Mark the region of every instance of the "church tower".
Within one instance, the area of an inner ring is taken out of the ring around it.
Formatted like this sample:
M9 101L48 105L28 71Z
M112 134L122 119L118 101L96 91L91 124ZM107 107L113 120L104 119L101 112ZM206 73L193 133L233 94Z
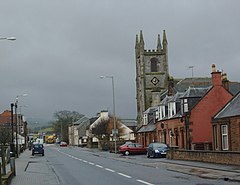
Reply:
M165 29L163 32L163 40L161 44L160 35L158 35L157 42L157 46L156 50L145 50L143 35L142 30L140 32L140 38L136 34L135 52L136 58L136 88L137 110L137 122L139 128L143 123L143 112L147 110L150 107L159 105L160 101L160 94L168 88L168 79L169 75L168 62L168 44Z

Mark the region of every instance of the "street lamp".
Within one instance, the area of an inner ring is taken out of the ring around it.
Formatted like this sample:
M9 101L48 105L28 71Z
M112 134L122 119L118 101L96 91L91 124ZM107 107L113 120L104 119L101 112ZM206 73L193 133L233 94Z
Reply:
M20 97L24 97L28 95L29 94L23 94L21 95L17 95L15 101L15 116L16 130L16 149L15 154L16 152L16 156L18 159L18 116L17 109L19 98Z
M17 39L14 37L0 37L0 40L6 40L15 41Z
M11 108L11 140L10 147L11 153L11 157L14 156L15 156L14 140L14 126L13 111L14 103L12 103L10 104Z
M113 127L114 125L113 133L114 143L115 153L117 153L117 149L116 138L116 125L115 110L115 100L114 85L114 76L100 76L101 79L106 78L110 78L112 81L112 91L113 95L112 93L113 99L113 120L114 118L113 122L114 120L113 125L114 123Z

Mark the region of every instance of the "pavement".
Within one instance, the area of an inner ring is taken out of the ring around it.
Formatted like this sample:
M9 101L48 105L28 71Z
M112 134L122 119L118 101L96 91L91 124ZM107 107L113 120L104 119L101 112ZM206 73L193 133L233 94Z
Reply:
M202 178L215 179L221 179L225 181L240 182L240 166L216 164L192 161L173 160L163 159L148 159L145 157L123 156L119 154L112 153L105 151L100 151L97 149L80 148L76 147L72 147L72 149L80 150L84 150L93 153L94 155L98 155L102 157L109 158L116 160L120 160L124 161L128 163L135 163L139 165L143 165L156 168L160 168L164 166L167 170L192 175L198 176ZM31 151L26 150L15 160L16 168L16 176L12 180L11 185L25 185L29 184L40 185L59 185L60 182L54 171L49 163L45 157L34 155L36 156L31 156Z
M27 150L24 151L24 152L20 154L19 158L16 158L15 162L16 166L16 176L12 178L11 185L59 185L60 183L57 176L56 175L46 159L46 158L39 155L31 156L31 151Z

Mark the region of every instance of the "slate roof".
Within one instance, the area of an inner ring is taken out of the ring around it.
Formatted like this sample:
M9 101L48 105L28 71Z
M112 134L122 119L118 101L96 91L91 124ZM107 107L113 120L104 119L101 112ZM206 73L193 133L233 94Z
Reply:
M187 91L181 96L185 98L196 97L203 97L203 96L209 89L209 87L205 88L193 87L189 87Z
M176 91L177 92L184 92L190 87L195 87L204 88L208 87L212 85L212 78L206 77L196 77L192 78L186 78L181 80L176 84L175 84L174 88Z
M160 103L160 105L167 105L169 101L169 100L173 98L173 96L166 96Z
M232 98L216 115L214 118L215 119L231 117L236 116L240 116L240 92Z
M240 83L238 82L229 82L229 91L234 95L236 95L240 90Z
M145 114L154 113L157 109L157 107L150 107L143 113Z
M181 97L185 94L181 92L177 92L170 100L169 98L169 102L179 102Z
M138 133L151 132L155 130L156 129L156 125L154 124L147 124L149 125L144 125L136 132Z
M137 121L133 119L121 119L120 121L125 125L128 127L137 127Z

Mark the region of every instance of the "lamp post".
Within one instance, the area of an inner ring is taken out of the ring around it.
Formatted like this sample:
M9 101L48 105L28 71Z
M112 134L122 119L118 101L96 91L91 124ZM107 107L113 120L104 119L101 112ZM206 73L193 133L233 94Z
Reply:
M14 145L14 124L13 115L13 111L14 103L12 103L10 104L11 108L11 140L10 147L12 157L14 154L15 156ZM0 37L0 40L5 40L14 41L17 39L14 37Z
M114 145L114 149L115 153L117 153L117 149L116 136L116 125L115 110L115 100L114 85L114 76L100 76L101 79L106 78L110 78L112 81L112 90L113 106L113 127L114 127L113 131Z
M63 127L62 120L60 120L61 122L61 141L63 141Z
M18 154L18 115L17 110L19 97L24 97L28 95L29 94L23 94L21 95L17 95L15 101L15 105L14 103L15 107L15 116L16 130L16 149L15 154L16 152L16 157L17 159L19 155Z
M14 103L9 104L11 105L11 143L10 144L11 156L15 156L14 140L14 124L13 111Z

